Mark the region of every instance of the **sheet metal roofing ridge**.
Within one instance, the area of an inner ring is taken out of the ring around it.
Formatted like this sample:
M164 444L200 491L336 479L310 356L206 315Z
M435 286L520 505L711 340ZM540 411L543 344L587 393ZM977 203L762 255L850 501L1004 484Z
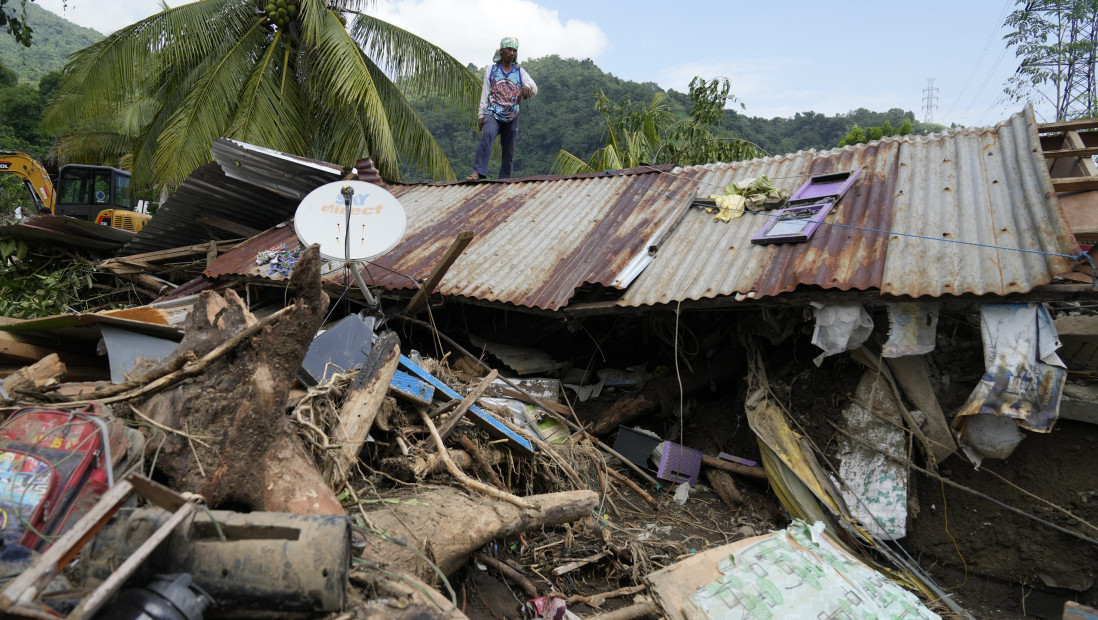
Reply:
M342 167L338 165L280 152L233 140L222 138L212 144L211 153L227 177L267 190L296 202L294 206L312 190L326 183L337 181L343 177Z

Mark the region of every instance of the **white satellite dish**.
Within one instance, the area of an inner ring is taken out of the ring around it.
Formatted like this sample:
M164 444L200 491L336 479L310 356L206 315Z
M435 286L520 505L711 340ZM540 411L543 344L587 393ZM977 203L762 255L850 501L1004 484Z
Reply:
M320 254L329 259L357 261L377 257L391 250L402 238L406 229L406 214L399 201L384 188L362 181L338 181L325 184L315 189L302 199L295 213L294 226L296 234L304 245L320 244ZM346 207L345 187L350 189L351 205L349 218Z

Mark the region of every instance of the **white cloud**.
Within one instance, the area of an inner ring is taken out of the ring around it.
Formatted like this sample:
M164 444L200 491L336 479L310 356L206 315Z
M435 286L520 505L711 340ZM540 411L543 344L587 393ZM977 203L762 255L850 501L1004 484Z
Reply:
M379 3L371 12L375 16L424 38L445 50L463 63L483 66L490 63L492 53L504 36L514 36L520 39L519 60L557 54L565 57L596 59L608 46L608 38L595 23L571 19L562 22L558 11L546 8L529 0L396 0L390 4Z

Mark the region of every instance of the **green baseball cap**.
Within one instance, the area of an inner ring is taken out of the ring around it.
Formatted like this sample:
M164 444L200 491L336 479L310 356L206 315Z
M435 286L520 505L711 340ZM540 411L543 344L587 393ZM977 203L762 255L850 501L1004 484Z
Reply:
M516 37L504 37L500 43L500 49L507 48L512 48L517 51L519 47L519 39Z

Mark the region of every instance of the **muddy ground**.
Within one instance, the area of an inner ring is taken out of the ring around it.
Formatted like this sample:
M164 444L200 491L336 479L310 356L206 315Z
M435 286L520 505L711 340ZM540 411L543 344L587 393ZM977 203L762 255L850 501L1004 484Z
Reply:
M907 536L896 542L944 589L977 618L1060 618L1065 600L1098 605L1094 572L1098 559L1098 507L1094 472L1098 470L1098 427L1062 419L1050 434L1030 433L1008 460L986 460L978 470L959 452L940 465L940 475L954 485L913 472ZM513 315L508 319L463 310L457 321L460 328L486 337L538 347L584 371L642 365L653 374L675 372L675 346L680 351L678 372L733 358L736 369L745 367L737 324L750 324L779 342L764 349L772 386L783 399L794 419L818 446L834 445L838 438L827 420L838 420L864 369L844 354L825 359L818 368L810 360L820 352L810 342L811 324L796 314L764 318L746 313L681 315L677 343L673 315L625 320L588 321L579 327ZM639 584L644 573L668 565L687 554L786 526L788 517L764 481L735 476L748 504L732 511L702 482L683 507L672 502L673 486L649 490L660 502L658 513L622 485L610 485L601 524L619 545L643 537L644 560L632 562L611 556L556 578L549 574L556 565L605 550L597 535L581 526L501 542L491 550L540 586L570 595L589 595ZM744 415L745 380L733 377L681 398L669 393L660 406L630 423L710 454L722 452L759 460L758 445ZM935 351L928 356L935 390L949 421L962 405L983 372L978 313L943 314ZM525 596L505 580L470 563L452 578L468 615L473 618L517 618ZM588 402L573 402L582 419L593 420L632 389L624 386ZM613 609L633 602L629 596L608 600L602 609ZM597 610L578 603L571 608L582 616ZM504 368L502 361L484 356L495 367ZM1063 533L1040 519L1075 533ZM933 608L947 617L947 610L936 604ZM926 465L917 451L913 462ZM613 434L603 439L613 445Z

